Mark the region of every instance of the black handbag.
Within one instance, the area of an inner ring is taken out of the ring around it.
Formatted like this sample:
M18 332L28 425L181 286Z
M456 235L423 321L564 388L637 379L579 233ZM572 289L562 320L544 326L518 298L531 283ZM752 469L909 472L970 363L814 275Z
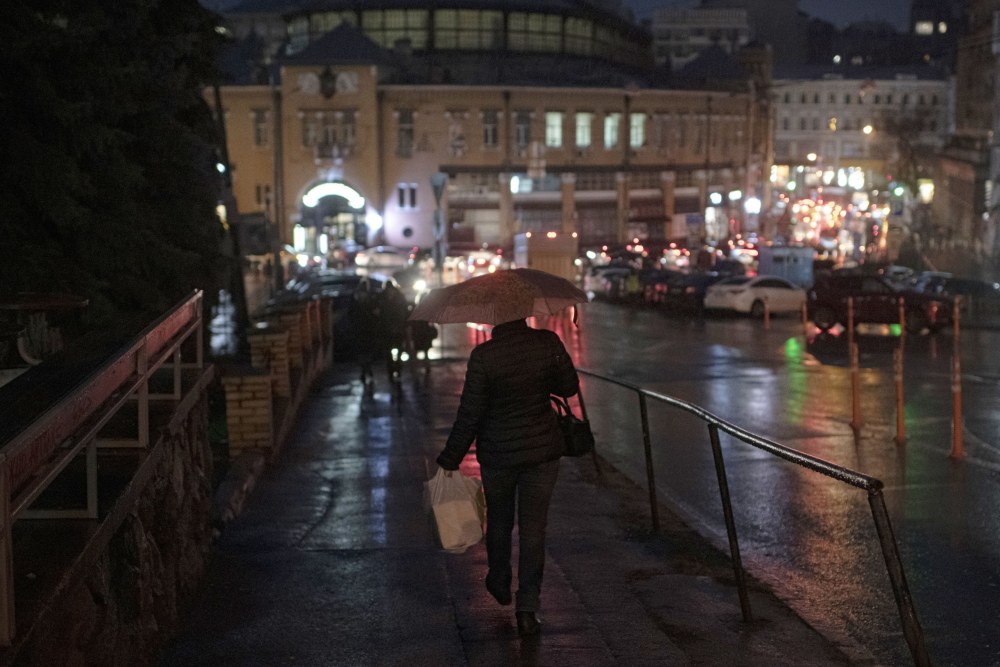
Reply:
M557 416L564 440L563 456L581 456L593 451L595 440L590 425L589 420L577 418L566 400L556 396L550 396L552 401L556 407Z

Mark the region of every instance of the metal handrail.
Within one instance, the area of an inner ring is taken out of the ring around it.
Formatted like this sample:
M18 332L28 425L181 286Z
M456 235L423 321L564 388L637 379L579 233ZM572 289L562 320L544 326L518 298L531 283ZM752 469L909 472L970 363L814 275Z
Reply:
M111 356L68 394L60 399L24 429L0 445L0 646L9 646L15 634L11 528L14 521L27 512L29 506L78 453L86 447L87 507L84 511L58 510L47 514L76 518L97 518L96 439L102 427L134 396L138 409L138 445L145 448L149 442L149 379L173 356L174 392L165 397L180 399L180 347L189 337L195 336L195 367L202 368L204 364L202 329L202 291L195 290Z
M931 664L925 645L923 633L907 583L903 566L882 492L883 482L878 479L815 457L758 435L723 419L695 404L664 394L645 389L637 385L584 369L577 369L580 374L633 391L638 395L648 485L651 517L655 532L660 530L648 413L647 398L662 402L695 416L707 424L713 455L743 619L748 622L753 620L739 547L722 452L718 436L720 429L741 441L797 465L866 491L874 522L899 613L903 632L915 664L921 667ZM581 401L582 412L586 420L586 405Z

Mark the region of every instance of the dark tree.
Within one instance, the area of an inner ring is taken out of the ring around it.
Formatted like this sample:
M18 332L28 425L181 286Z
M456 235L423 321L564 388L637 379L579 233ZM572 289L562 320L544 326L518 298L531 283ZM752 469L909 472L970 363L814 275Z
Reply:
M90 297L87 317L99 323L121 316L159 314L196 287L213 295L223 263L219 250L223 229L214 210L222 189L215 167L212 115L201 94L206 84L214 80L215 18L194 0L31 0L7 5L0 19L0 144L0 291L64 291Z

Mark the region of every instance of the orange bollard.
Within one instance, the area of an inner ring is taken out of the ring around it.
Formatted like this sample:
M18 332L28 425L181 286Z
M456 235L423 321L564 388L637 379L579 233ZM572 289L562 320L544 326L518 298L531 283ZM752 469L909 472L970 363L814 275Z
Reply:
M848 320L847 324L848 334L848 341L849 355L853 349L854 343L854 306L853 297L848 297Z
M897 445L905 444L906 440L905 430L904 407L904 388L903 381L904 375L903 368L904 358L902 346L894 351L894 370L896 393L896 434L895 441Z
M901 329L900 339L902 344L905 343L906 332L905 305L904 298L900 297L898 300L899 316L899 321Z
M954 459L964 458L962 413L960 345L959 299L955 298L953 314L953 324L954 328L953 337L952 384L953 411L952 420L952 443L950 457Z
M859 431L862 425L860 402L860 379L859 356L859 350L857 344L852 344L850 351L852 402L852 420L850 425L855 432Z

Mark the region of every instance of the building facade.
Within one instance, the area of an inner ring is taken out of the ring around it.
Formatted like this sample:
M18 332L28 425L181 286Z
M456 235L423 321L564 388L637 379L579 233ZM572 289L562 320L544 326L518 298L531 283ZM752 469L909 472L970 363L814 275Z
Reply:
M739 204L757 190L767 154L769 119L755 108L748 83L722 90L673 87L652 64L649 35L604 3L554 2L459 2L450 3L347 2L315 2L308 12L255 0L224 14L240 53L258 54L220 88L234 192L241 214L259 214L278 230L281 242L312 251L339 240L430 248L440 236L452 247L510 246L515 233L538 230L576 233L582 245L621 243L635 238L658 241L727 237L743 224ZM430 181L436 173L447 178L439 203ZM712 193L725 193L726 207L708 211ZM287 27L282 41L275 42L277 16ZM435 213L440 204L443 226L435 228Z
M654 54L657 64L664 65L676 70L691 62L701 52L714 44L733 56L751 40L749 21L747 11L741 8L699 9L685 9L667 8L655 11L652 20L652 27Z
M908 183L916 191L918 181L932 178L933 164L930 158L943 144L949 129L948 111L949 103L948 81L942 71L926 66L907 66L892 68L811 67L785 68L776 74L774 90L775 116L775 186L791 191L819 186L857 190L881 188L891 179Z

